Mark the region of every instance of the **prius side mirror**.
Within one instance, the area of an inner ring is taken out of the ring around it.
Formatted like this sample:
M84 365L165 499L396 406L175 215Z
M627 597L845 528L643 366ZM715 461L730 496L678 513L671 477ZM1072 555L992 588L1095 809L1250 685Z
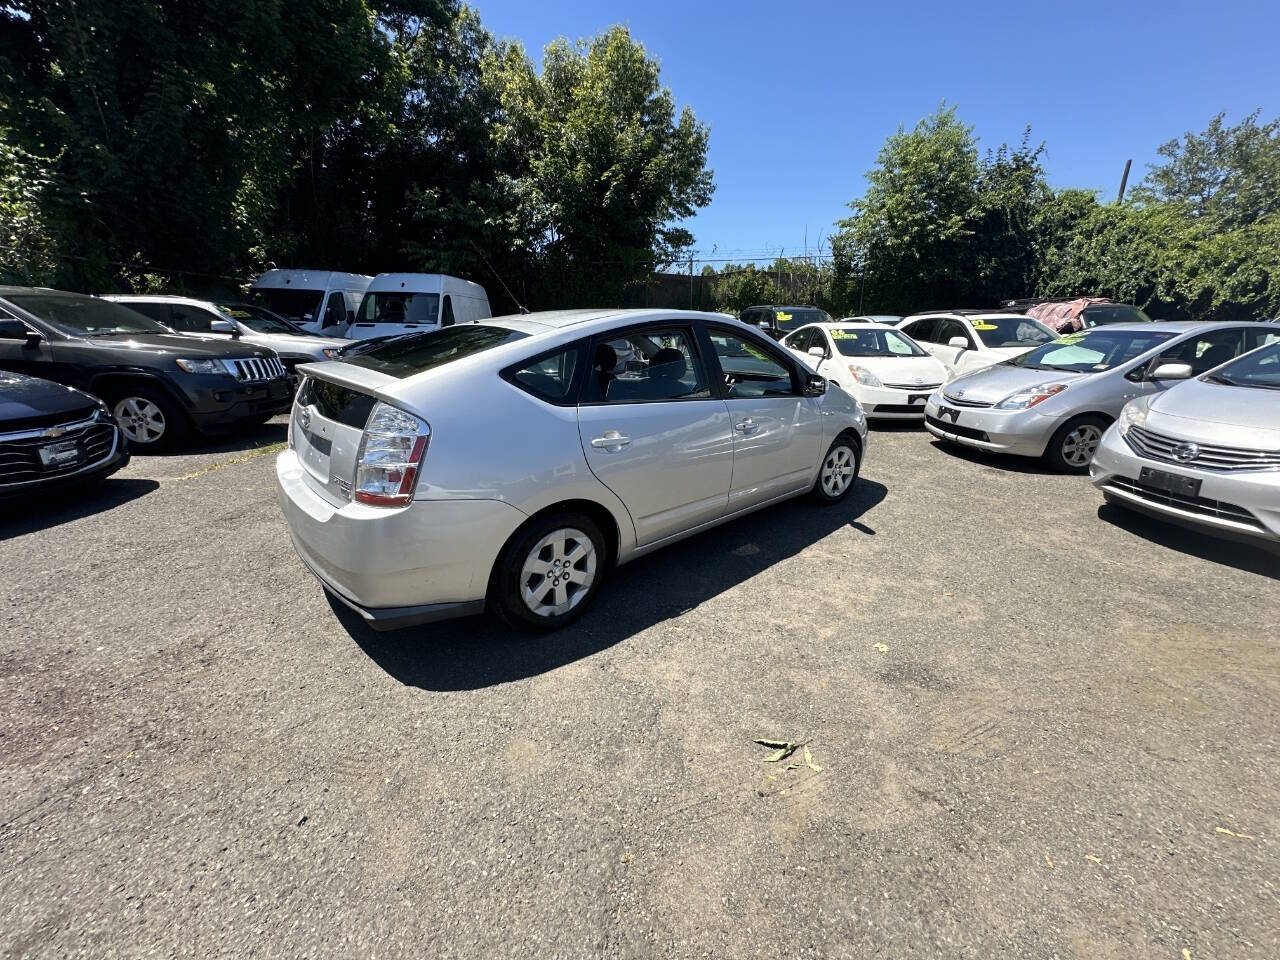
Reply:
M210 327L210 331L214 333L224 334L228 334L235 338L240 337L240 332L238 326L231 320L218 319L211 322Z
M1162 363L1153 370L1149 378L1153 380L1185 380L1190 378L1193 373L1192 367L1185 363Z
M948 342L948 346L961 349L968 349L969 345L968 341L964 337L954 336Z
M825 349L820 346L814 346L809 348L807 352L809 356L821 359L825 359L827 355Z

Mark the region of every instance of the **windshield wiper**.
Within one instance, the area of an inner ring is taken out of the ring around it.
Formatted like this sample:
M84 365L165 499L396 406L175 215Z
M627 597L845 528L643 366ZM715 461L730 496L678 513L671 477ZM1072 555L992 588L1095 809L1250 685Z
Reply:
M1240 386L1239 383L1219 374L1217 375L1206 375L1203 379L1208 382L1216 383L1226 385Z

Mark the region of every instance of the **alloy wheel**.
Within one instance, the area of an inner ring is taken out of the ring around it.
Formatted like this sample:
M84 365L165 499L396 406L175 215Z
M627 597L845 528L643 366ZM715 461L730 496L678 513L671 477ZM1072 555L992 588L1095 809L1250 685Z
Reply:
M162 438L166 429L166 420L163 412L157 404L144 397L126 397L116 403L113 411L115 418L129 441L138 444L154 444Z
M853 451L849 447L841 445L836 447L829 452L822 466L821 481L823 492L829 497L837 497L843 494L853 480L856 467Z
M1086 423L1076 427L1063 438L1061 451L1063 460L1072 467L1085 467L1091 462L1102 437L1102 431L1096 424Z
M598 560L593 542L584 532L571 528L561 528L546 534L528 553L521 569L520 591L523 602L530 611L540 617L560 616L571 610L585 599L596 579Z

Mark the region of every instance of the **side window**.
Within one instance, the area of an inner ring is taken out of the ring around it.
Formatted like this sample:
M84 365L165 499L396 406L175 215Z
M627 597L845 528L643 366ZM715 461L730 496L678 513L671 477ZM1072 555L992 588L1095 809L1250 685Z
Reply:
M446 294L443 299L441 319L441 326L449 326L454 325L455 319L451 296Z
M1238 329L1229 329L1209 332L1201 336L1191 338L1178 344L1161 354L1156 363L1185 363L1191 366L1193 375L1199 375L1231 359L1242 352L1242 332Z
M724 375L728 399L773 396L789 396L795 393L791 369L755 342L719 328L709 328L708 333Z
M1280 326L1273 330L1257 329L1246 331L1246 338L1245 351L1280 341Z
M813 343L814 328L804 328L784 338L783 344L792 349L802 352L806 352Z
M327 328L341 325L346 323L348 319L346 311L345 298L341 291L334 291L329 295L323 319L322 328Z
M973 346L973 340L961 322L951 319L943 319L939 321L935 341L940 344L947 345L952 338L959 337L965 340L971 350Z
M201 309L182 304L172 304L170 310L170 316L169 325L180 332L197 333L206 333L210 331L211 316Z
M656 327L632 331L606 342L597 342L593 348L592 365L584 403L617 403L709 398L711 394L703 365L694 348L691 333L687 328L666 328Z
M535 396L552 403L560 404L569 401L580 356L582 351L578 344L562 351L535 359L522 366L503 372L509 380Z
M126 302L121 305L142 314L155 321L175 329L170 307L167 303L153 302Z
M929 342L935 342L934 332L938 323L937 318L924 318L907 325L904 329L910 337L918 341Z

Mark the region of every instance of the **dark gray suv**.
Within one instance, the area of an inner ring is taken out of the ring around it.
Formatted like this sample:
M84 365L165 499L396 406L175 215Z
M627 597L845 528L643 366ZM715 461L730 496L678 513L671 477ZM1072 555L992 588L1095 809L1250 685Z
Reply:
M240 424L261 423L289 407L292 393L286 371L273 350L232 341L186 337L125 307L98 298L48 289L0 286L0 369L46 378L105 398L135 452L157 451L174 445L192 432L217 433Z

